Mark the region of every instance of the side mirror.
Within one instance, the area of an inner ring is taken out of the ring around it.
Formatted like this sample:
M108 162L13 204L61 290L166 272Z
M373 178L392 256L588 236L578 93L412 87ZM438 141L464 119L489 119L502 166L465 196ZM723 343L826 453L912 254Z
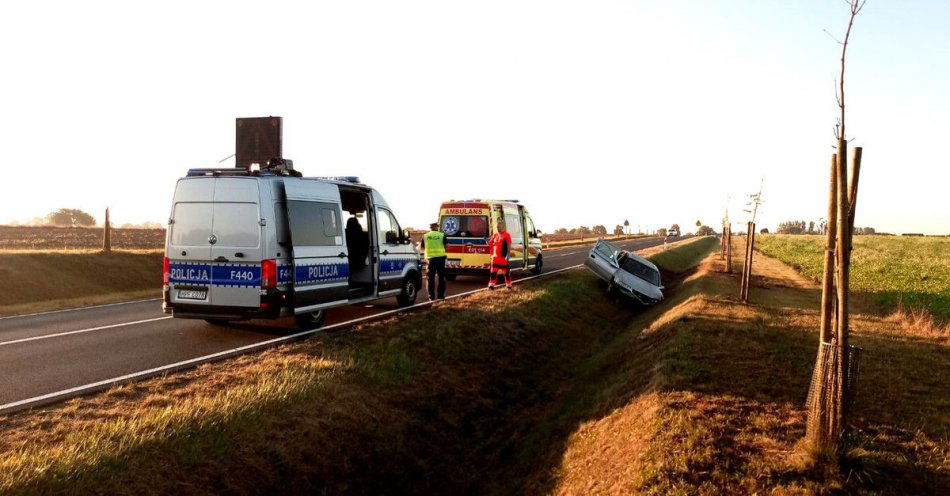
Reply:
M396 231L387 231L385 236L385 240L386 244L397 244L399 243L399 239L397 235Z
M400 233L401 238L401 242L404 244L411 244L412 240L410 232L408 228Z

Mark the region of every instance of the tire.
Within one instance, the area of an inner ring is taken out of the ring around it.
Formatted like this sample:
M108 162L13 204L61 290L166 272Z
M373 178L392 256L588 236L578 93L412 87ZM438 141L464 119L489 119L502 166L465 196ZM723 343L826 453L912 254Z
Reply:
M397 296L397 301L400 306L405 307L413 305L418 297L419 289L419 283L417 279L410 274L403 280L402 287L402 291Z
M540 255L536 261L536 262L535 266L530 269L530 272L534 275L539 275L542 273L543 265L543 259Z
M302 330L310 330L318 328L322 326L326 318L326 309L295 315L295 320L298 327Z
M457 277L457 275L455 274L447 274L446 273L445 278L447 281L455 281Z

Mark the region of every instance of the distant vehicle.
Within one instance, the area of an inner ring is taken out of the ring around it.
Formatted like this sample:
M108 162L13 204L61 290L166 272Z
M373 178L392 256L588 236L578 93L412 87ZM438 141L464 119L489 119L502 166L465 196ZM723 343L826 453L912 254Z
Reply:
M617 292L621 295L645 305L652 305L664 300L660 271L653 263L633 253L619 249L614 245L605 240L599 240L591 250L585 264L590 271L608 284L608 293Z
M440 227L446 238L446 278L453 279L458 275L472 274L488 276L490 272L491 258L487 243L502 219L512 240L509 258L512 270L528 270L534 274L540 274L543 266L542 244L540 234L525 206L514 200L450 200L442 203L439 214Z
M678 237L681 235L680 230L676 227L671 227L668 231L668 237Z
M177 318L205 319L212 323L253 318L275 318L292 314L301 328L320 327L327 309L394 296L403 307L414 303L421 285L421 258L380 193L355 178L303 178L288 162L272 168L193 169L177 182L169 220L164 261L163 310Z

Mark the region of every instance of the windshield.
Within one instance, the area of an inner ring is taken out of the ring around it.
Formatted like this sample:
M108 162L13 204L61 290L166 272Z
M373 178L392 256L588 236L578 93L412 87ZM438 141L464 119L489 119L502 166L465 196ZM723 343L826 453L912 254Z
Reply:
M488 217L475 215L457 215L453 216L443 216L441 223L443 233L447 236L458 237L483 238L488 236Z
M628 257L624 257L621 262L622 269L638 277L655 286L660 286L660 276L659 272L635 259Z

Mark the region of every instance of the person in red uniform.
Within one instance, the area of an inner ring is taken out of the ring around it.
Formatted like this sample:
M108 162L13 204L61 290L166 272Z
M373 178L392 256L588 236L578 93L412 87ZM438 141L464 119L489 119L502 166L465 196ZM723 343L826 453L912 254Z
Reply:
M503 277L506 288L511 289L511 280L509 258L512 243L512 239L509 233L507 233L504 222L498 222L498 231L490 239L488 244L491 254L491 261L490 278L488 286L489 289L494 289L496 284L500 285Z

